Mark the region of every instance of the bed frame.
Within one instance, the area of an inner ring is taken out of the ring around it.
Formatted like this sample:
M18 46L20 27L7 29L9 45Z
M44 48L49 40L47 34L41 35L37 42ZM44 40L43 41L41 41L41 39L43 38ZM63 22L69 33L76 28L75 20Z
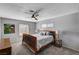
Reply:
M35 54L36 54L41 51L45 48L49 47L51 45L55 44L56 38L56 31L43 30L43 31L47 31L51 32L53 37L54 37L54 41L53 41L50 43L40 48L40 50L37 50L37 38L29 34L23 34L23 37L22 44L26 46Z

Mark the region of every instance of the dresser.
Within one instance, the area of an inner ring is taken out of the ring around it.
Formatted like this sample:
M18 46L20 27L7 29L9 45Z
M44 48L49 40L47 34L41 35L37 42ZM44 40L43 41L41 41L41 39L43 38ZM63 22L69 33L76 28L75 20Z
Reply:
M11 45L10 40L9 38L4 38L0 40L0 55L11 55L11 51L12 49Z

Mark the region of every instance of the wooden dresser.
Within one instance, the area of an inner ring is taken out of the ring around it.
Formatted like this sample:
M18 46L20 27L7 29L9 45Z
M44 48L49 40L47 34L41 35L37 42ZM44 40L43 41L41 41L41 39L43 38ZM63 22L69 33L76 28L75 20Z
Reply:
M11 55L11 51L12 49L11 45L10 40L9 38L4 38L0 40L0 55Z

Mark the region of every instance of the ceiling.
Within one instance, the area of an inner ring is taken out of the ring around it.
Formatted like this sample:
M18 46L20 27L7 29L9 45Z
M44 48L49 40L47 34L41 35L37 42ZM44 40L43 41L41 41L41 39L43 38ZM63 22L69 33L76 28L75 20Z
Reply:
M34 22L38 22L30 18L31 15L27 14L24 13L25 9L27 11L32 10L36 10L42 8L42 10L40 11L38 19L40 19L37 21L40 21L52 18L65 14L74 12L78 12L79 8L79 4L77 3L4 3L0 4L0 16L10 18L21 20Z

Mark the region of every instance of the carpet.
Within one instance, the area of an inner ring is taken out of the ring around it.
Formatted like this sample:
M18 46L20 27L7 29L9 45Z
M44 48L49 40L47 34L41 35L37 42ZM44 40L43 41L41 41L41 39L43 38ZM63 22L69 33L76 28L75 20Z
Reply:
M63 47L59 48L52 45L53 46L49 46L51 47L45 49L39 53L37 54L40 55L79 55L79 52L66 48ZM17 44L13 44L12 47L12 55L34 55L28 48L24 46L20 43L15 43Z

